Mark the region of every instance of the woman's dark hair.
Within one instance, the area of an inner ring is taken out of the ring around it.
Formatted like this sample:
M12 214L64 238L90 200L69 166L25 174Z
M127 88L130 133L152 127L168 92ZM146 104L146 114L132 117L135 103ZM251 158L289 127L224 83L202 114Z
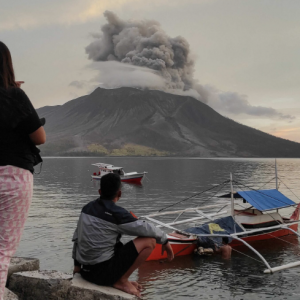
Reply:
M9 50L6 45L2 42L0 40L0 87L5 87L3 88L8 89L10 87L17 87L17 85L15 81L15 77L14 72L11 55Z
M106 198L104 199L110 200L114 199L121 186L121 180L119 175L114 173L110 173L101 177L100 181L101 197Z

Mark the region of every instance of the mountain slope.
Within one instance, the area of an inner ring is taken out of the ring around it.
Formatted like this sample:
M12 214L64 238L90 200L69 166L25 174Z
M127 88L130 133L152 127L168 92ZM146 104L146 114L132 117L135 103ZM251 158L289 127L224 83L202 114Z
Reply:
M106 89L97 88L93 93L70 101L60 106L38 108L39 117L46 117L47 144L43 147L46 154L59 154L63 152L82 151L89 151L91 143L103 146L107 149L118 149L127 144L143 146L176 155L198 155L208 157L214 156L263 157L300 157L300 144L278 138L246 126L242 125L222 116L207 105L191 97L175 95L153 90L140 90L132 88Z

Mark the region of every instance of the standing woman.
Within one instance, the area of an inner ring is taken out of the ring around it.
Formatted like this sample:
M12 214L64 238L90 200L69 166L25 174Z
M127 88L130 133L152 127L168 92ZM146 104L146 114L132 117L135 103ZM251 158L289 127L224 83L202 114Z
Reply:
M10 52L6 45L0 41L0 299L2 300L4 296L4 291L10 259L15 252L21 237L31 201L33 189L33 172L34 158L31 151L32 143L37 146L46 142L46 136L43 125L30 101L24 91L20 89L21 82L16 82Z

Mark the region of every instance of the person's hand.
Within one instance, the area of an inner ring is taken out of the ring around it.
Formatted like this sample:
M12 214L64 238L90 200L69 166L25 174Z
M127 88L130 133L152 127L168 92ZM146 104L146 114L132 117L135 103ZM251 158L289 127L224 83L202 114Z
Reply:
M80 273L81 267L79 266L74 266L73 275L76 273Z
M168 244L162 245L162 254L161 252L162 256L166 250L167 253L168 261L172 261L174 258L174 254L171 246L169 242L166 243Z
M21 85L25 83L24 81L15 81L15 83L16 83L18 88L21 88Z

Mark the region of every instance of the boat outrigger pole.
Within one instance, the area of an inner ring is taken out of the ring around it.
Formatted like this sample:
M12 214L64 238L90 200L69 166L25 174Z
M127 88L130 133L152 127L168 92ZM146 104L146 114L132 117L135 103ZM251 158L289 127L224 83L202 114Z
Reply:
M278 191L278 182L277 167L277 161L275 157L275 172L276 184L276 188Z
M233 194L234 196L233 186L232 173L230 173L230 178L231 194L231 215L235 223L235 219L234 204L234 199ZM236 229L234 225L234 227L236 233Z

